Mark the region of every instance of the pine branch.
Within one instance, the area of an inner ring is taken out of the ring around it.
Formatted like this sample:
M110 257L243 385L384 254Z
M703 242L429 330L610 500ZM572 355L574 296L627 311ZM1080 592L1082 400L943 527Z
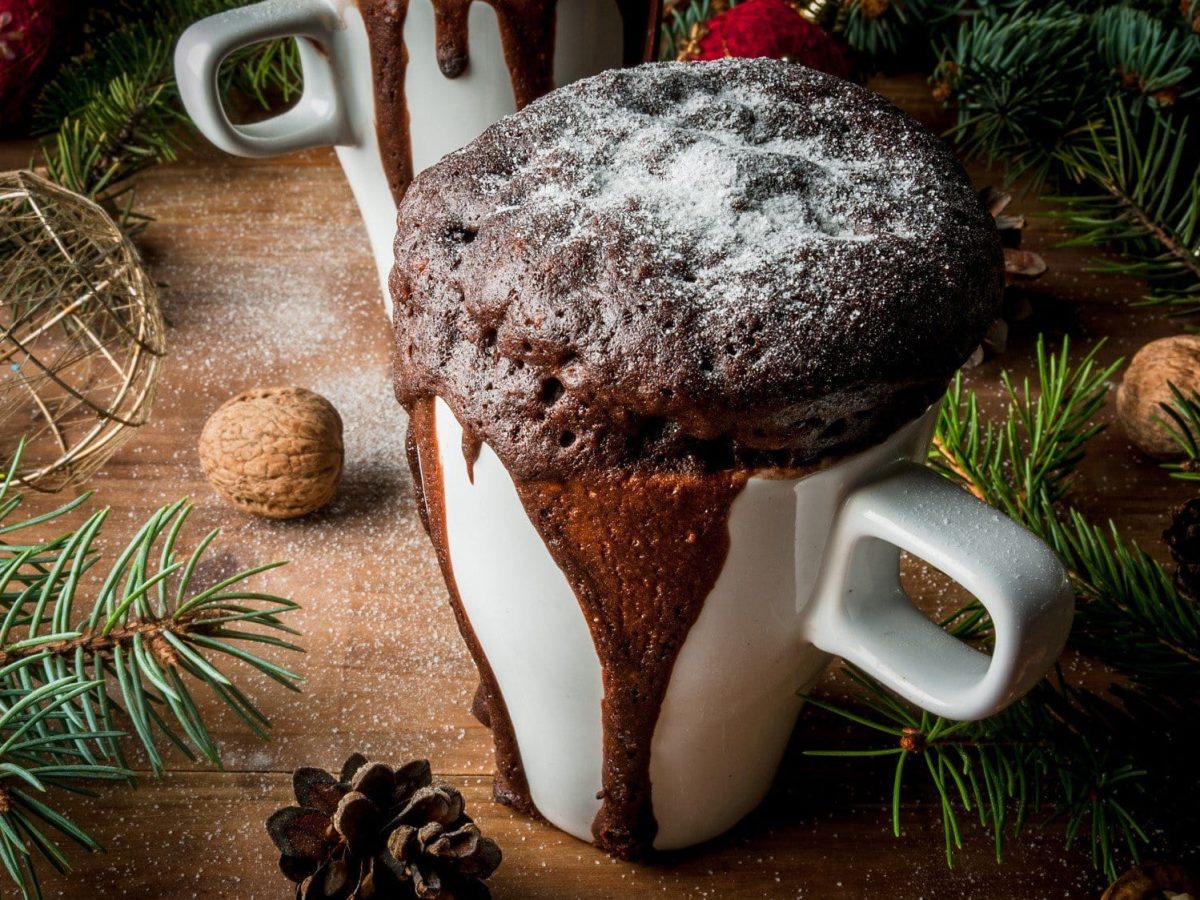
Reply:
M1039 497L1046 496L1053 502L1064 496L1087 443L1104 428L1093 421L1104 402L1108 381L1120 366L1119 361L1101 367L1096 360L1104 342L1100 342L1075 365L1071 365L1069 340L1065 340L1059 353L1050 355L1040 339L1036 349L1037 372L1036 387L1027 377L1017 386L1006 372L1000 376L1007 398L1006 412L998 423L984 417L974 392L965 389L961 374L957 375L940 410L931 463L980 498L1020 521Z
M1145 110L1129 112L1124 103L1113 99L1108 105L1107 119L1089 127L1090 143L1073 148L1062 157L1074 181L1097 186L1103 193L1061 197L1064 219L1077 233L1070 246L1119 246L1127 257L1099 266L1102 271L1128 273L1146 279L1152 291L1143 299L1146 304L1167 304L1174 315L1186 315L1200 310L1200 151L1188 119L1172 120Z
M1125 92L1132 92L1156 106L1169 107L1200 92L1200 85L1194 77L1200 62L1200 41L1187 31L1146 11L1123 5L1115 5L1100 9L1091 19L1092 39L1100 58Z
M38 120L47 135L41 142L40 160L53 180L102 204L126 229L135 232L144 227L150 218L134 209L132 179L149 166L175 159L185 140L187 120L180 103L171 64L172 52L177 37L190 22L242 3L234 0L170 0L154 4L130 1L94 10L86 27L88 38L84 53L68 62L39 98ZM300 92L301 76L293 42L270 42L235 52L222 69L222 85L226 92L235 90L267 107L273 102L288 102Z
M1060 674L1041 682L1028 697L997 715L979 722L955 722L906 706L865 674L848 667L847 671L857 690L854 709L809 697L815 706L893 738L886 746L809 752L805 755L831 757L890 757L896 761L891 773L892 829L898 837L901 832L903 787L915 777L928 782L939 800L946 863L952 867L955 853L964 846L964 813L976 817L979 827L991 836L997 862L1002 861L1007 837L1019 835L1034 817L1044 824L1061 820L1068 848L1083 834L1091 835L1094 864L1115 879L1117 866L1114 842L1124 847L1135 860L1148 839L1145 830L1125 811L1144 795L1147 773L1115 747L1088 710L1095 698L1068 686Z
M1111 667L1120 683L1110 693L1094 694L1069 685L1060 675L1046 679L1016 705L982 722L955 724L917 712L860 672L851 674L858 687L850 709L817 703L841 716L895 736L896 743L883 749L825 751L822 755L894 755L893 814L897 830L907 760L924 753L925 771L940 800L948 861L963 842L959 812L975 810L1001 852L1005 829L1019 830L1030 810L1042 808L1048 821L1061 820L1068 845L1089 835L1093 864L1114 879L1123 857L1136 858L1157 827L1172 826L1184 843L1195 838L1174 813L1200 802L1200 791L1180 749L1192 738L1200 707L1200 609L1181 596L1163 567L1110 524L1097 527L1066 504L1073 475L1089 442L1102 428L1096 421L1111 376L1120 362L1100 367L1096 348L1072 364L1065 341L1061 353L1049 355L1039 340L1037 384L1004 380L1007 408L996 422L982 415L977 396L956 380L942 406L931 463L1044 539L1060 556L1078 593L1077 615L1069 646ZM956 637L987 645L992 625L983 607L973 600L942 623Z
M929 57L941 29L952 24L963 11L966 4L965 0L858 0L844 0L837 26L847 44L862 58L863 63L872 69L884 68L901 59L909 66L922 56Z
M15 699L0 698L0 863L25 898L42 896L37 876L36 860L40 859L62 873L68 868L68 861L52 835L57 834L88 850L103 849L91 836L49 804L50 788L87 793L83 785L96 782L130 779L132 773L120 767L96 763L82 758L77 749L76 740L110 740L116 733L102 731L66 733L59 728L64 720L64 707L94 686L68 676L25 692Z
M1200 143L1191 130L1191 115L1200 96L1200 38L1175 5L1144 0L1138 3L1062 3L980 4L981 10L964 18L955 37L944 45L934 77L935 95L954 107L958 119L952 133L965 154L1005 164L1011 177L1027 174L1034 188L1050 182L1061 194L1062 217L1076 233L1072 245L1115 248L1122 258L1100 264L1101 271L1126 273L1145 280L1150 288L1144 302L1166 304L1174 315L1200 312Z
M1023 522L1042 535L1063 560L1080 596L1070 645L1084 653L1107 664L1131 679L1139 690L1160 692L1165 696L1190 697L1200 686L1200 608L1180 595L1166 569L1135 544L1125 539L1111 521L1106 528L1089 523L1076 509L1054 510L1047 504Z
M1096 421L1104 402L1108 382L1121 361L1102 367L1095 364L1099 345L1072 366L1067 341L1057 356L1048 356L1040 339L1037 348L1038 371L1036 387L1026 380L1019 389L1003 374L1008 400L1002 428L982 419L974 392L965 392L957 379L942 407L931 462L1046 541L1063 561L1080 597L1071 644L1130 676L1146 688L1187 695L1200 684L1200 610L1179 595L1165 569L1140 548L1125 539L1116 526L1098 527L1064 502L1087 443L1103 429Z
M966 156L1005 162L1013 178L1028 173L1036 186L1054 174L1053 161L1089 122L1102 97L1095 71L1097 63L1087 44L1089 18L1074 5L1060 2L1047 5L1023 4L1003 14L981 14L965 18L955 36L941 49L940 61L934 75L935 95L953 104L958 118L952 134Z
M88 495L39 516L19 517L23 496L14 489L20 449L0 487L0 861L26 896L40 896L30 848L58 868L66 859L34 821L36 817L81 846L94 847L93 840L28 790L43 791L47 785L76 790L83 781L129 777L124 751L131 731L156 774L164 771L163 747L172 746L191 759L198 754L220 766L220 753L193 695L196 685L212 690L255 734L265 738L270 721L223 669L226 663L236 663L296 691L300 676L260 654L255 647L300 651L287 637L296 633L280 617L299 607L291 601L250 589L247 580L280 564L251 567L209 585L200 577L201 564L219 532L209 532L189 554L178 550L190 506L182 500L156 511L110 563L98 549L109 510L93 512L78 526L42 542L28 538L88 502ZM11 714L11 736L5 729Z
M9 605L0 629L0 668L10 665L24 673L36 669L58 679L69 674L97 684L97 689L69 708L81 726L118 712L131 723L156 773L163 771L160 737L193 758L192 747L215 765L221 764L218 750L201 718L183 674L210 688L258 735L265 736L266 718L215 664L217 657L240 661L292 690L298 688L298 675L241 646L249 642L294 651L301 649L277 634L295 634L278 617L298 607L290 601L245 589L244 581L279 564L248 569L207 588L196 584L196 567L218 532L209 533L189 556L177 558L176 542L190 509L183 500L157 511L108 569L89 604L85 614L76 617L81 575L99 562L94 547L108 510L96 512L61 545L56 566ZM120 744L109 742L103 754L124 762Z

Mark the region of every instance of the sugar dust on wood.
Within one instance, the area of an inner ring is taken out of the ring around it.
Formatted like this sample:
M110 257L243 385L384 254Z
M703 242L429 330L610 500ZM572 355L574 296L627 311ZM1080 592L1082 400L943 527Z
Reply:
M170 352L159 393L159 415L104 475L137 483L138 504L126 508L131 528L143 519L145 509L191 494L197 535L214 526L224 530L207 577L214 580L233 569L282 558L291 564L256 578L255 588L293 597L305 607L295 619L309 653L303 660L278 660L298 668L309 680L305 696L259 694L275 724L275 739L265 746L239 732L232 718L210 705L228 769L287 768L344 753L347 745L379 756L427 755L484 772L490 764L484 745L464 759L464 750L445 751L466 740L473 672L444 601L432 556L421 534L402 450L406 423L389 386L387 323L381 309L365 237L344 185L327 191L336 203L313 203L314 180L332 180L330 170L257 169L248 179L262 183L246 191L247 173L207 168L204 190L196 190L195 176L146 184L147 199L161 215L147 237L151 273L163 286L164 310L170 325ZM226 508L203 482L194 447L201 423L221 402L249 386L299 383L333 401L343 420L347 462L339 495L322 512L288 524L252 519Z

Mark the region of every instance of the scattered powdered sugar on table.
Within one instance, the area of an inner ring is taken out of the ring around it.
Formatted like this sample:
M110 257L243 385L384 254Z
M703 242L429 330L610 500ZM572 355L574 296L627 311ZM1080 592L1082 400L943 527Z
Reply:
M201 579L212 581L275 559L289 564L254 578L253 588L295 599L303 608L287 617L307 654L267 653L307 678L300 698L247 675L244 685L277 724L270 744L259 743L211 698L202 699L231 769L284 769L303 764L337 765L353 749L391 760L427 755L459 770L475 675L451 613L434 554L418 520L404 449L406 418L391 388L390 334L363 228L336 168L267 166L247 173L224 165L199 169L206 190L189 180L149 183L146 201L162 218L146 235L151 274L159 284L169 328L169 349L151 425L124 449L109 477L132 477L144 505L124 509L122 527L136 529L152 506L189 494L197 506L185 536L194 541L211 526L224 530L207 554ZM344 422L345 469L338 492L327 507L299 520L275 521L246 516L225 505L203 480L195 448L204 421L222 402L245 389L273 384L297 384L330 399ZM482 736L473 769L487 770L489 738Z

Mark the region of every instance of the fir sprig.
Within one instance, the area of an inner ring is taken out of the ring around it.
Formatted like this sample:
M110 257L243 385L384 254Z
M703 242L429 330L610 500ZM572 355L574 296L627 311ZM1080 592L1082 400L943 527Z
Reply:
M1011 177L1027 175L1033 188L1048 184L1058 193L1064 220L1075 233L1074 245L1114 249L1121 256L1099 264L1100 270L1130 274L1148 282L1147 303L1165 304L1174 315L1200 312L1200 144L1194 125L1200 91L1200 35L1176 5L1155 1L1069 3L1027 1L1018 4L977 2L977 9L963 16L955 34L946 38L931 25L929 38L941 44L940 61L934 73L935 94L953 108L958 119L952 133L964 154L1005 164Z
M884 3L877 0L843 0L836 27L846 42L870 70L886 68L902 58L909 66L924 56L927 60L931 55L931 36L954 21L965 5L964 0L890 0Z
M1124 102L1109 100L1106 117L1087 127L1088 142L1076 144L1061 155L1069 174L1077 183L1095 188L1059 198L1065 220L1077 235L1066 244L1080 246L1117 246L1124 256L1097 264L1098 271L1129 274L1146 280L1150 290L1142 302L1149 304L1166 304L1174 315L1200 313L1200 167L1200 150L1189 119L1166 118L1145 110L1128 110Z
M1200 41L1187 31L1144 10L1122 5L1114 5L1100 9L1091 19L1092 40L1100 59L1107 68L1107 73L1125 92L1134 92L1154 105L1168 107L1195 96L1200 89L1200 85L1194 77L1200 62Z
M120 732L68 730L62 727L66 719L64 708L96 685L70 677L47 682L14 698L0 697L0 864L25 897L41 897L36 861L43 860L62 873L70 864L54 838L55 833L88 850L102 850L98 842L51 804L50 788L77 793L91 793L85 787L88 783L131 779L132 773L120 767L86 759L79 751L79 743L114 739Z
M1065 494L1088 441L1104 428L1094 420L1104 403L1108 381L1120 366L1119 361L1106 365L1098 364L1102 341L1072 365L1068 339L1057 354L1049 353L1040 339L1036 348L1036 385L1027 377L1017 384L1006 371L1000 375L1007 399L1004 415L995 423L982 412L976 393L965 387L961 373L955 377L941 406L930 462L986 502L1019 519L1027 515L1043 497L1055 502Z
M1034 818L1044 822L1062 820L1067 847L1088 835L1095 865L1115 873L1115 841L1135 858L1149 837L1128 810L1145 792L1146 771L1112 748L1088 710L1096 698L1069 686L1058 672L1038 685L1028 697L993 717L977 722L956 722L907 706L863 673L850 669L849 675L856 688L854 709L811 697L813 705L892 737L888 746L866 750L808 751L809 756L893 758L895 762L890 774L893 834L901 835L904 789L914 770L931 785L938 799L947 865L953 865L955 853L964 847L965 815L972 816L991 837L997 862L1002 860L1007 838L1019 835Z
M920 763L940 801L948 860L962 844L961 812L974 810L1002 852L1004 832L1016 832L1035 812L1045 821L1061 820L1068 845L1087 840L1095 866L1113 879L1127 857L1135 859L1159 826L1183 827L1172 811L1198 802L1195 778L1186 770L1185 735L1200 712L1200 609L1180 595L1163 566L1123 536L1114 524L1096 525L1068 505L1071 481L1088 443L1103 427L1097 420L1115 364L1100 366L1094 349L1073 364L1066 343L1058 354L1049 354L1039 340L1037 378L1017 385L1005 375L1006 407L997 419L984 416L977 395L956 380L942 406L931 461L936 467L1046 540L1062 559L1078 595L1077 615L1069 646L1111 667L1120 686L1102 694L1084 691L1055 673L1006 711L977 723L954 723L920 713L859 671L851 673L857 689L850 707L817 704L895 738L891 746L867 749L869 755L896 755L892 786L894 826L897 830L908 763ZM954 635L986 646L991 636L990 620L981 605L972 600L942 623ZM864 754L861 750L832 750L822 755Z
M108 510L97 510L77 526L47 540L30 537L88 502L87 495L39 516L20 516L23 495L15 491L16 458L0 486L0 860L25 896L40 896L33 859L38 855L59 869L67 864L61 851L42 829L46 825L83 847L95 847L95 842L39 795L49 786L75 790L88 781L129 777L125 748L131 738L146 755L153 773L162 773L166 747L220 766L220 753L194 697L195 686L207 687L257 735L265 737L270 721L224 668L234 662L296 691L300 676L258 652L258 647L298 651L281 616L297 608L294 602L248 588L247 580L280 564L253 567L208 584L201 576L201 565L218 532L210 532L187 554L178 549L190 506L182 500L156 511L109 563L99 549Z
M1007 15L978 15L966 18L945 47L934 75L938 95L951 101L958 117L952 134L965 155L1008 164L1012 177L1028 173L1037 185L1054 173L1053 164L1065 144L1087 125L1100 95L1094 75L1095 57L1087 51L1088 17L1071 4L1055 3L1044 9L1025 3Z
M195 20L244 3L240 0L125 0L93 8L85 27L86 41L82 53L68 62L39 98L37 118L44 133L39 160L52 180L101 203L127 230L138 231L149 219L134 207L133 178L151 165L174 160L186 139L186 117L182 111L172 68L172 50L180 32ZM273 41L236 51L222 69L222 87L263 104L290 101L300 91L301 77L293 42Z

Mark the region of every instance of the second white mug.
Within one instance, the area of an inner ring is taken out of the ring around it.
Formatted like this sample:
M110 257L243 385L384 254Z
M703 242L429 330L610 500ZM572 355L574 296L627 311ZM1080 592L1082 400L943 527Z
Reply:
M488 126L517 108L496 12L486 3L471 3L466 24L470 40L470 64L462 74L448 79L438 67L434 0L411 0L403 25L405 95L401 100L408 113L408 136L377 133L379 113L368 29L358 5L344 0L265 0L206 18L184 31L175 51L176 76L185 108L204 136L226 152L247 157L273 156L321 146L334 146L362 214L377 267L384 305L390 317L391 300L387 285L392 259L398 185L389 182L381 153L381 142L405 141L411 149L411 167L414 174L471 141ZM221 100L217 79L220 64L233 51L258 42L295 36L303 69L304 89L296 106L277 116L254 124L233 124ZM625 25L616 0L571 0L557 4L553 64L554 83L561 85L621 64L627 58ZM657 0L645 2L647 47L657 22Z

